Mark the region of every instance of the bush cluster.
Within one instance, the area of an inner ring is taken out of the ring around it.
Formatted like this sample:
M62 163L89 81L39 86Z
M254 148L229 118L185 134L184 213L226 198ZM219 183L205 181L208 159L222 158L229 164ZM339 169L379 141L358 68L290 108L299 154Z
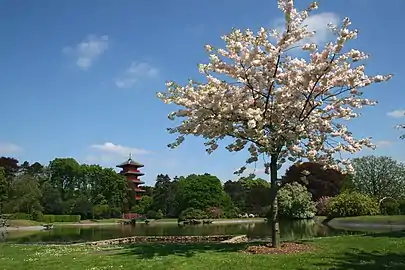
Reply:
M315 204L312 200L312 195L308 192L306 187L298 183L295 182L291 184L287 184L282 188L281 188L278 195L279 213L280 217L295 219L306 219L314 217L316 212Z
M329 218L342 217L358 216L371 215L378 215L380 212L378 202L374 199L364 194L357 192L345 192L338 195L330 199L327 204L327 215Z
M399 201L388 199L380 203L380 213L383 215L400 215L401 213L399 206L400 207Z
M154 211L156 210L149 210L148 212L147 210L146 217L149 219L162 219L164 216L162 210Z
M181 212L179 216L179 220L181 221L189 219L204 219L208 218L208 217L207 213L199 209L191 208L187 208Z

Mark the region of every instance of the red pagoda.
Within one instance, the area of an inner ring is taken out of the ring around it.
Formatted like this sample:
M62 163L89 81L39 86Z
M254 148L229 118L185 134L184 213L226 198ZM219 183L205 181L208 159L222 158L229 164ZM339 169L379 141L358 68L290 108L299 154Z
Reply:
M144 165L139 163L132 160L131 155L130 155L129 159L125 162L115 167L122 168L121 174L123 174L126 178L128 182L128 188L129 190L133 190L135 194L135 200L139 200L141 198L141 194L146 191L139 187L139 185L145 184L138 177L145 175L139 171L139 168L144 167Z

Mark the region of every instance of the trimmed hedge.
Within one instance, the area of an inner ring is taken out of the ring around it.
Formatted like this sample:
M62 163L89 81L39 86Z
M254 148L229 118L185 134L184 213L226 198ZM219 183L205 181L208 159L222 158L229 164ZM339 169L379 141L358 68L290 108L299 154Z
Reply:
M78 222L81 220L81 216L79 215L43 215L42 220L40 221L48 223L59 222Z

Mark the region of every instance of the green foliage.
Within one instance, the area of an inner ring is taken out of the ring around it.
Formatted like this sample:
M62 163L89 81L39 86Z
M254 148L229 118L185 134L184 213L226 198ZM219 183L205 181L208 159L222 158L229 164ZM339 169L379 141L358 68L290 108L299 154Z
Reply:
M149 219L162 219L164 217L163 212L163 211L159 209L158 211L152 210L147 211L146 216Z
M131 209L131 213L132 212L140 214L146 214L151 208L153 202L152 197L145 195L143 196L142 196L140 200L138 200L136 205Z
M219 179L215 176L209 175L210 174L198 175L193 174L186 177L181 177L178 182L177 186L176 197L180 210L184 210L188 208L193 208L201 210L204 210L210 207L230 207L231 201L225 197L227 196L223 189L222 185Z
M19 175L13 182L10 188L9 200L5 207L11 212L22 212L26 213L31 214L35 211L42 211L42 206L40 202L40 199L42 195L38 181L33 176L29 175Z
M10 217L10 219L18 220L22 219L20 220L32 220L33 218L31 214L23 213L13 213Z
M8 185L5 173L4 168L0 167L0 214L3 213L4 207L3 205L7 202L8 198Z
M398 200L404 198L405 194L405 164L404 164L386 156L365 156L360 158L356 158L352 161L355 172L352 180L356 191L372 196L378 199L381 199L385 197L391 197Z
M213 219L217 219L224 215L223 214L220 208L214 207L209 207L206 211L207 217Z
M108 205L106 204L98 204L93 207L93 214L94 218L98 219L109 218L110 218L110 209Z
M191 208L187 208L181 212L179 216L179 220L196 219L203 219L207 218L207 214L203 211L199 209Z
M280 190L278 194L279 212L280 217L290 218L295 219L303 219L310 218L314 217L316 210L314 201L312 202L311 195L307 190L305 186L295 182L291 184L287 184L282 188Z
M246 212L250 213L259 214L262 208L270 204L270 183L263 179L259 178L246 177L242 177L237 181L229 181L225 182L224 187L225 192L229 195L234 204L241 212L246 213Z
M401 213L400 209L400 205L398 201L387 198L388 199L386 199L380 203L380 213L383 215L400 215Z
M404 215L405 215L405 200L400 200L399 202L398 200L399 206L400 207L398 207L401 214Z
M120 218L122 217L122 213L121 208L117 207L113 207L111 208L110 209L110 217L113 218Z
M330 199L327 204L327 216L331 218L340 217L360 216L367 215L375 215L379 214L379 206L377 201L373 198L367 195L357 192L347 192L339 195Z
M177 217L179 213L179 207L178 203L176 199L177 187L178 181L172 181L168 175L158 174L155 185L152 192L153 202L151 208L156 211L161 210L163 211L164 216L173 217Z
M32 219L36 221L41 221L43 218L43 213L41 211L35 210L32 214Z

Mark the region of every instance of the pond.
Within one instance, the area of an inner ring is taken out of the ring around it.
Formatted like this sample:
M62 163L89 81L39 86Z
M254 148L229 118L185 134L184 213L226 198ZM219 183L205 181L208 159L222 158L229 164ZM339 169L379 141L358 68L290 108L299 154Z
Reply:
M179 226L175 223L161 223L149 224L139 223L134 226L128 225L102 225L90 227L78 226L56 226L52 230L36 232L20 231L10 231L7 233L0 233L0 241L19 243L65 243L93 241L110 239L133 236L188 236L197 235L201 236L214 235L246 235L252 239L269 239L271 232L270 224L263 222L255 222L253 223L215 224L203 225L197 225ZM342 234L355 233L341 230L335 230L322 225L317 224L312 220L301 220L297 221L280 221L280 234L282 239L287 240L293 240L305 238L330 236Z

